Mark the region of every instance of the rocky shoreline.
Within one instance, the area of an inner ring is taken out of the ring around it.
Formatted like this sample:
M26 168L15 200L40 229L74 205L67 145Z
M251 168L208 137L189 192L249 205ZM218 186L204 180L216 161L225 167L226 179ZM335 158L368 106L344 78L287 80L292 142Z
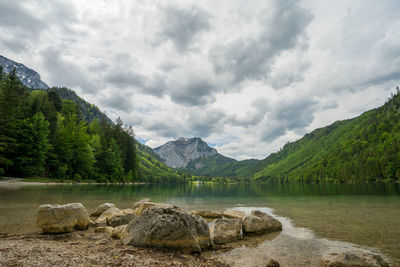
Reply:
M241 266L243 249L252 246L258 249L266 244L268 240L282 240L284 247L289 245L291 239L285 241L285 234L281 235L282 223L271 215L256 209L247 212L229 209L222 212L198 210L188 212L167 203L155 203L148 199L144 199L133 204L131 208L121 210L111 203L104 203L97 207L90 215L82 204L74 203L63 205L43 205L38 208L37 226L42 229L43 234L19 235L0 234L0 266L49 266L66 264L76 266L229 266ZM366 266L389 266L387 262L378 254L360 250L348 251L344 250L339 253L327 252L313 260L313 264L303 266ZM265 255L262 262L248 262L249 266L280 266L279 262ZM285 258L280 258L284 266L296 266ZM241 249L235 258L235 254L228 255L237 249ZM324 243L313 243L318 246Z

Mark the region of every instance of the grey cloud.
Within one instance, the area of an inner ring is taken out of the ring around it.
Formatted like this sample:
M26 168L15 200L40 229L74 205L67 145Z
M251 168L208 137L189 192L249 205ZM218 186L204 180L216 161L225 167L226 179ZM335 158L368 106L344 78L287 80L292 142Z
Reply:
M76 63L65 60L62 56L62 51L55 48L49 47L41 52L41 55L44 66L50 74L50 81L52 85L61 86L67 86L71 88L78 87L82 88L86 92L92 93L99 89L99 85L96 85L89 80L88 76L84 74L84 70Z
M242 81L246 79L261 79L267 76L275 57L283 51L290 49L295 48L299 39L304 33L305 28L310 22L312 17L309 11L302 8L298 5L297 1L284 1L275 0L268 2L272 5L267 9L263 10L258 19L263 29L256 38L244 38L238 39L226 44L215 47L210 53L210 57L214 64L215 70L219 73L224 72L233 73L234 77L234 83Z
M270 76L269 80L272 86L276 89L280 89L302 81L304 80L304 73L311 65L308 63L304 63L299 66L290 66L290 69L279 70L275 75Z
M119 91L115 90L111 94L101 98L101 103L106 106L115 109L115 110L129 112L133 107L131 103L130 98L132 94L128 92Z
M15 38L7 38L9 39L4 38L4 39L0 41L4 46L13 51L18 53L21 52L22 52L27 49L27 45L19 39Z
M288 131L294 131L300 134L305 132L305 128L314 120L314 113L317 108L317 102L310 98L301 98L299 99L295 99L291 101L284 101L276 104L269 114L268 118L268 122L265 129L262 133L262 140L268 142L272 142L277 138L283 135Z
M171 87L169 94L171 98L174 102L188 106L195 106L204 105L213 101L214 101L213 90L213 86L206 80L199 79L197 80L192 80L185 84L181 85L177 84L175 88Z
M221 123L225 116L223 112L216 110L210 110L206 112L194 112L189 116L188 123L190 127L191 131L191 136L199 136L204 138L208 137L211 133L216 133L223 130L223 123Z
M207 31L210 27L210 15L205 11L195 6L191 6L186 8L173 6L172 5L163 7L163 16L161 20L161 30L158 36L162 42L164 41L171 40L179 51L184 52L190 47L191 43L200 32Z

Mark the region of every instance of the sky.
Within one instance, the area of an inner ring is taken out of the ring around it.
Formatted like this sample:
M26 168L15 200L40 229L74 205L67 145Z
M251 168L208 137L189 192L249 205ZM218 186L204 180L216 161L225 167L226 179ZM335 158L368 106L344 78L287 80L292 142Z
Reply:
M400 5L398 0L300 0L221 0L217 1L143 0L128 1L118 0L0 0L0 54L36 70L49 86L65 86L74 90L87 101L96 105L114 120L119 116L127 123L133 126L138 139L153 148L180 137L200 137L224 155L238 159L256 158L261 159L278 150L286 143L299 139L306 133L339 120L348 119L383 104L395 90L400 78Z

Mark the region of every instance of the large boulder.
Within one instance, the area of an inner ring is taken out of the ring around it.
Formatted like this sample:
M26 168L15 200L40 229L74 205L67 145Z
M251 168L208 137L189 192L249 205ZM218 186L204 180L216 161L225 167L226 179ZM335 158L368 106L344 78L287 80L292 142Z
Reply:
M242 211L234 210L224 210L226 211L222 212L223 217L228 218L237 219L241 219L245 217L246 215L246 213Z
M158 203L143 201L134 209L134 213L139 216L146 210L150 208L178 208L175 206L170 204L164 203Z
M116 227L122 225L126 225L136 217L137 217L134 213L134 211L130 209L124 209L126 210L122 210L111 215L111 217L106 218L106 224L107 226Z
M142 214L131 221L124 232L122 238L123 244L131 244L137 246L162 247L169 248L177 248L185 250L198 252L209 247L211 243L210 240L209 228L204 219L199 216L189 214L179 209L173 208L152 208L150 209L146 209Z
M251 213L251 214L260 218L266 223L266 231L269 232L278 231L282 230L282 226L281 222L276 219L270 215L266 213L262 212L258 210L253 210Z
M49 205L51 204L41 205L38 209L37 226L42 229L44 233L64 233L71 232L75 229L86 229L90 224L90 220L86 208L80 203L70 203L72 204L60 205Z
M111 203L104 203L100 205L89 215L96 217L100 216L101 214L110 208L115 207L115 204Z
M204 218L211 218L213 219L218 218L222 218L222 213L218 212L211 211L207 210L194 210L189 212L191 213L189 214L198 215Z
M245 232L250 233L265 232L267 228L266 222L260 218L256 216L252 215L248 215L243 218L243 227Z
M321 267L389 267L388 263L379 255L372 253L360 251L347 251L347 252L336 254L335 253L323 256L320 260Z
M210 235L212 240L214 244L223 244L238 240L242 238L242 220L238 219L215 219L210 228Z

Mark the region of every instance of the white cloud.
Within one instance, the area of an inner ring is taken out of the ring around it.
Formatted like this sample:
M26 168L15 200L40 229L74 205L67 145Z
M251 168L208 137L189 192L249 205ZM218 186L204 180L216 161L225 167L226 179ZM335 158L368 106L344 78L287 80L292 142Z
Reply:
M223 154L240 159L252 157L263 158L283 145L300 137L306 132L341 119L347 119L384 103L400 79L400 7L397 0L345 0L333 1L305 0L301 1L255 0L188 1L184 0L164 1L77 1L4 0L0 4L0 34L7 37L0 40L0 50L3 55L35 69L49 85L70 87L87 100L97 105L114 119L119 115L134 126L137 136L154 148L173 138L198 136L213 144Z

